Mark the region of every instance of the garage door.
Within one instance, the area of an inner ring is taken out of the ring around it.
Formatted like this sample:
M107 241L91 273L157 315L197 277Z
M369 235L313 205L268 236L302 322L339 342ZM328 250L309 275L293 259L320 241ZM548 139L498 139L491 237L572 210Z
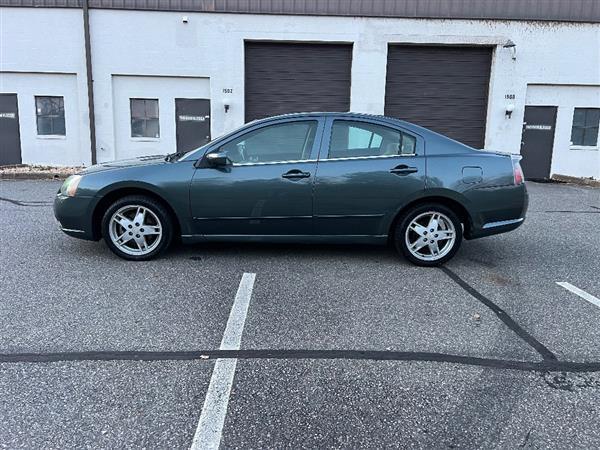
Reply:
M352 50L352 44L318 44L245 42L245 118L247 122L256 119L284 113L322 111L348 111L350 104L350 89Z
M385 108L386 115L403 119L426 127L477 148L482 148L484 143L492 49L487 47L406 46L402 45L391 45L388 50Z

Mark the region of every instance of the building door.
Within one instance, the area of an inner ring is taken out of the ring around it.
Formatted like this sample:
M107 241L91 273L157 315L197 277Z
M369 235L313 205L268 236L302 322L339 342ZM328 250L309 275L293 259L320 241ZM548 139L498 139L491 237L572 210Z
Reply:
M245 42L245 122L270 116L296 112L349 111L351 78L352 52L352 44L279 43L267 42Z
M193 150L209 142L211 138L210 131L210 99L193 99L175 98L176 120L176 143L178 152L185 152Z
M484 147L492 51L491 47L397 45L390 45L388 51L385 102L385 115L405 120L428 128L473 147L480 148Z
M555 106L526 106L524 116L521 147L521 154L524 158L521 162L525 178L530 179L548 179L550 175L557 109Z
M18 108L17 101L17 94L0 94L0 166L5 165L18 164L22 163L21 154Z

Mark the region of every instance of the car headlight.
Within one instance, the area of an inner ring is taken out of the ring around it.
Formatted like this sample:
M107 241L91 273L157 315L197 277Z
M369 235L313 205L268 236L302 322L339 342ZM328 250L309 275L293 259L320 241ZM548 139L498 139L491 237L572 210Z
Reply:
M71 197L75 196L78 186L82 178L82 175L70 175L64 182L60 189L61 194Z

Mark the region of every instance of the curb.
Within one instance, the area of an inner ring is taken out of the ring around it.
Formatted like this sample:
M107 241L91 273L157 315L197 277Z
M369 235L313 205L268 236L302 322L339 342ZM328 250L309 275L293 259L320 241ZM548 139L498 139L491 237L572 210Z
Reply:
M583 178L564 175L557 174L553 174L551 177L552 180L580 185L592 187L600 187L600 180L596 180L591 178Z
M0 180L62 180L66 179L69 175L53 173L35 172L17 172L13 173L0 173Z

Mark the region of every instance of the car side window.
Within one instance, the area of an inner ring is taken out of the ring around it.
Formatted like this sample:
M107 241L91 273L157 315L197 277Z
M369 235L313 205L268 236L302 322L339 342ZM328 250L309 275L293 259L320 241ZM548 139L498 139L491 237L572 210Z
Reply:
M230 141L219 148L218 152L224 152L233 163L240 164L305 160L310 158L318 123L314 120L307 121L297 121L267 126L250 132Z
M416 138L406 133L384 126L363 122L358 122L337 120L333 122L328 159L341 158L398 155L411 155L415 153L416 147Z

